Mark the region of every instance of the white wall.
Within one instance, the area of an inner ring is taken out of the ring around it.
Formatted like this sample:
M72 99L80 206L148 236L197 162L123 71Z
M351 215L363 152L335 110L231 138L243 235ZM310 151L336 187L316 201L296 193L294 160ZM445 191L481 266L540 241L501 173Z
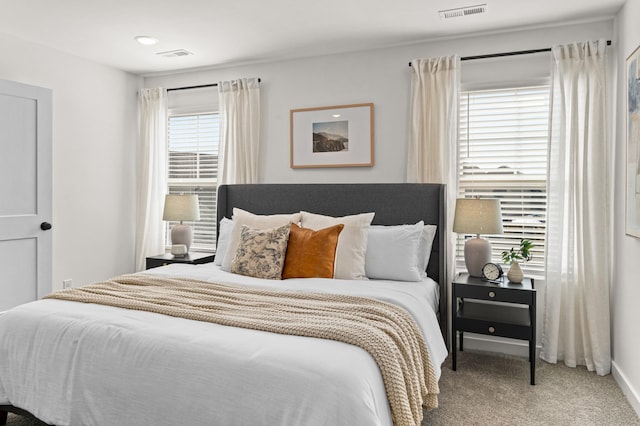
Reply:
M139 77L48 48L5 35L0 34L0 47L3 57L0 67L0 78L52 89L53 95L53 239L53 290L61 288L63 279L72 278L74 287L134 270L135 222L135 167L137 124L137 107L136 92L142 81Z
M613 374L640 416L640 351L640 339L638 333L640 293L640 283L638 265L640 257L640 239L625 236L626 139L626 59L640 44L640 27L637 22L640 15L640 0L628 0L618 15L617 20L618 77L617 92L618 93L616 131L615 214L615 273L613 293Z

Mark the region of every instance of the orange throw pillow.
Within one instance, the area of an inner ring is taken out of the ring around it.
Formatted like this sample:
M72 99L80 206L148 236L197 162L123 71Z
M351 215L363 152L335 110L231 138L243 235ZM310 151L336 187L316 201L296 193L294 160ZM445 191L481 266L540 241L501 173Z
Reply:
M341 224L315 231L307 228L302 228L292 222L291 226L282 277L283 279L292 278L333 278L336 249L339 235L345 225Z

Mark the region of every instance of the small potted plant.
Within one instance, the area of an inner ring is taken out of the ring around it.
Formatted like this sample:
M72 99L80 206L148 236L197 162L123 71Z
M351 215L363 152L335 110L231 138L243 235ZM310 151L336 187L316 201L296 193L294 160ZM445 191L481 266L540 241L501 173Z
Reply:
M524 277L523 273L518 262L519 261L525 262L531 260L532 257L531 250L535 245L529 240L525 239L521 239L519 247L516 251L513 247L508 251L502 251L502 258L505 263L510 263L510 268L507 274L508 281L515 283L521 283Z

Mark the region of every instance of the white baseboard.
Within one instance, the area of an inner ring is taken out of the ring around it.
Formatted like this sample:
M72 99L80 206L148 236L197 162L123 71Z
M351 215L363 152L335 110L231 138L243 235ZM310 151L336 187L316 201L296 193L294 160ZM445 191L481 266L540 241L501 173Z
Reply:
M632 407L636 413L640 418L640 394L632 387L624 374L615 362L616 361L612 361L612 374L615 380L618 384Z
M505 338L469 333L464 333L464 349L478 351L503 354L528 358L529 352L528 342L521 340ZM539 345L536 349L536 357L539 357L540 348Z

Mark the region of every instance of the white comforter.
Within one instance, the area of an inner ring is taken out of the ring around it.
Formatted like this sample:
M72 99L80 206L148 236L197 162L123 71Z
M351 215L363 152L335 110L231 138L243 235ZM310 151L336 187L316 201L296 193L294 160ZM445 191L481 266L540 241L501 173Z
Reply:
M104 306L49 299L23 305L0 315L0 404L10 404L27 410L46 422L60 425L391 425L391 417L380 372L372 357L361 348L336 341L275 334ZM330 292L367 296L395 303L403 307L413 315L423 332L438 376L447 352L435 315L438 292L436 283L429 279L418 283L313 279L274 281L254 279L223 272L212 264L194 266L175 264L144 272L174 276L185 276L212 281L301 291Z

